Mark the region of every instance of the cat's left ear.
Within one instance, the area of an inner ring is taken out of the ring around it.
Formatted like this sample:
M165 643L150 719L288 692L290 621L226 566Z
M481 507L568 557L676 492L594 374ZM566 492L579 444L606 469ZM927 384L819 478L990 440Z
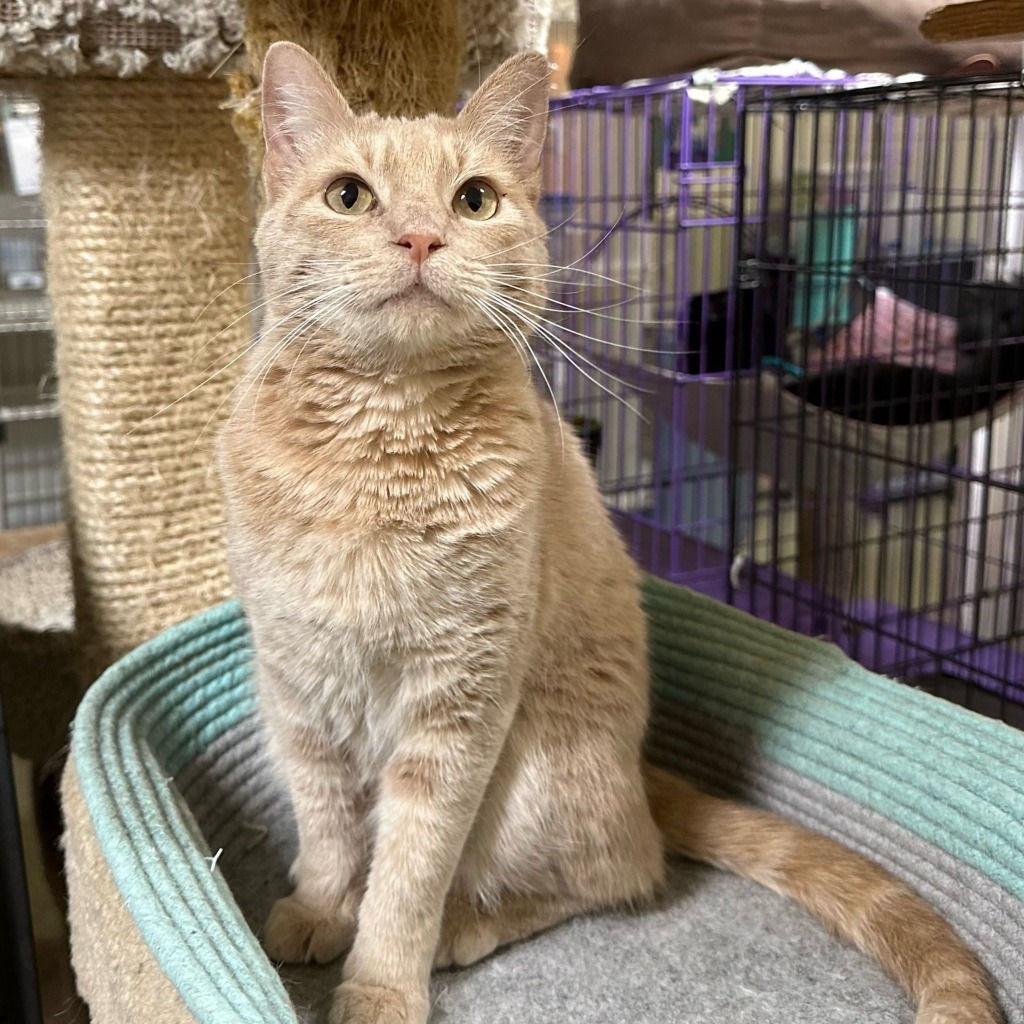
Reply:
M303 158L310 145L323 136L326 128L335 129L354 116L340 92L314 57L299 45L284 41L272 43L267 52L262 73L262 121L266 151L263 174L268 196L272 196L280 182Z
M538 53L522 53L510 58L491 74L465 105L459 116L459 121L486 139L488 144L504 151L509 158L525 172L534 172L538 169L546 132L548 104L550 92L550 69L547 59Z

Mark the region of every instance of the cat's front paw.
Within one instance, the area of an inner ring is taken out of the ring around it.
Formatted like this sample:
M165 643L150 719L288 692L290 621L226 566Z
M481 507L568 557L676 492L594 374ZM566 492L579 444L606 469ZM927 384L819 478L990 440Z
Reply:
M426 1024L429 1014L429 1002L425 995L347 981L336 988L328 1024Z
M435 969L468 966L491 954L499 945L499 933L492 916L484 913L477 913L467 906L450 906L447 911L433 963Z
M351 946L356 930L356 917L346 909L330 913L308 906L292 894L279 900L274 905L264 927L263 945L271 959L291 963L328 962L338 957Z

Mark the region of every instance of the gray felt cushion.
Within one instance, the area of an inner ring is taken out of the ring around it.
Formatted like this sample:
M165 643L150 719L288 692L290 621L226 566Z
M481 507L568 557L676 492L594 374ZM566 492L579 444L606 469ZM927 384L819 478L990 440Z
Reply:
M657 909L638 916L612 914L577 920L499 953L475 967L434 976L434 1024L577 1024L581 1022L729 1022L735 1024L899 1024L913 1021L913 1009L898 988L861 954L831 938L803 911L752 883L681 861L673 865L669 888ZM250 926L258 931L274 899L290 890L285 876L295 848L294 825L287 800L270 770L256 717L241 721L205 750L177 781L213 851L222 850L218 863ZM282 975L303 1024L324 1020L331 989L339 982L341 962L332 965L282 968Z

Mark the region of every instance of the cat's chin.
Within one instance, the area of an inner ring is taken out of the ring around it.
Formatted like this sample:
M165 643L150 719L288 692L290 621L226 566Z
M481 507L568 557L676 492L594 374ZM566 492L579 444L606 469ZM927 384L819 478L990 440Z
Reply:
M466 359L474 360L494 343L493 332L480 322L475 310L464 310L449 304L435 295L414 295L388 298L371 311L346 312L333 345L348 364L362 366L369 372L383 367L393 372L398 366L409 372L448 366Z
M365 324L370 330L361 336L367 340L373 335L387 340L388 345L395 342L409 346L418 356L441 345L449 354L458 339L465 339L473 349L481 333L481 325L475 310L467 310L443 297L433 290L422 285L416 285L381 300L372 317L360 316L361 321L374 320Z

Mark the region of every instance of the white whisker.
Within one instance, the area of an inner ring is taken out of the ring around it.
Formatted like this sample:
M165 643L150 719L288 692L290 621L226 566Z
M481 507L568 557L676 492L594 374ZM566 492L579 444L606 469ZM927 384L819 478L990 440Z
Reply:
M535 363L550 396L560 422L561 418L557 397L542 364L530 345L528 339L523 331L513 320L484 302L473 300L475 304L498 326L500 330L516 344L515 339L507 330L503 330L496 322L499 316L518 336ZM560 432L560 456L564 461L564 435Z
M532 267L550 270L550 273L539 275L542 279L553 278L562 273L569 271L608 282L626 289L643 293L644 289L640 287L610 276L601 274L597 272L583 269L570 264L566 266L533 262L503 262L487 264L490 267L508 267L517 268Z
M507 304L503 296L492 295L491 300L521 319L539 335L550 344L573 366L593 383L633 412L645 423L646 419L640 411L620 396L602 384L583 369L578 360L627 389L647 393L646 389L641 388L624 380L561 342L553 332L527 314L513 305Z
M602 345L642 353L671 355L678 354L676 349L656 349L615 342L573 330L555 321L540 317L545 322L566 332ZM662 320L605 316L597 312L569 304L559 303L565 309L587 316L595 316L614 323L635 324L650 326L677 325L676 319L666 319ZM544 311L549 308L547 304L532 303L506 296L508 300L531 309ZM521 287L514 290L533 295L537 294Z
M558 224L551 227L541 234L532 237L508 247L481 255L476 259L483 261L495 256L504 254L515 249L547 237L570 221L575 216L576 210Z
M338 286L326 293L313 296L294 308L290 308L273 324L262 331L259 339L250 340L226 363L190 389L134 426L128 433L132 432L146 423L165 413L175 405L191 396L211 382L250 352L255 346L288 321L308 310L316 310L317 306L343 293L345 286ZM311 321L307 315L279 341L274 344L269 361L262 357L257 365L261 367L272 362L274 357L288 345ZM198 444L210 424L216 417L226 401L231 398L241 382L241 379L231 389L226 397L218 405L197 436L192 448ZM249 388L238 402L244 401ZM237 411L237 404L228 419Z

